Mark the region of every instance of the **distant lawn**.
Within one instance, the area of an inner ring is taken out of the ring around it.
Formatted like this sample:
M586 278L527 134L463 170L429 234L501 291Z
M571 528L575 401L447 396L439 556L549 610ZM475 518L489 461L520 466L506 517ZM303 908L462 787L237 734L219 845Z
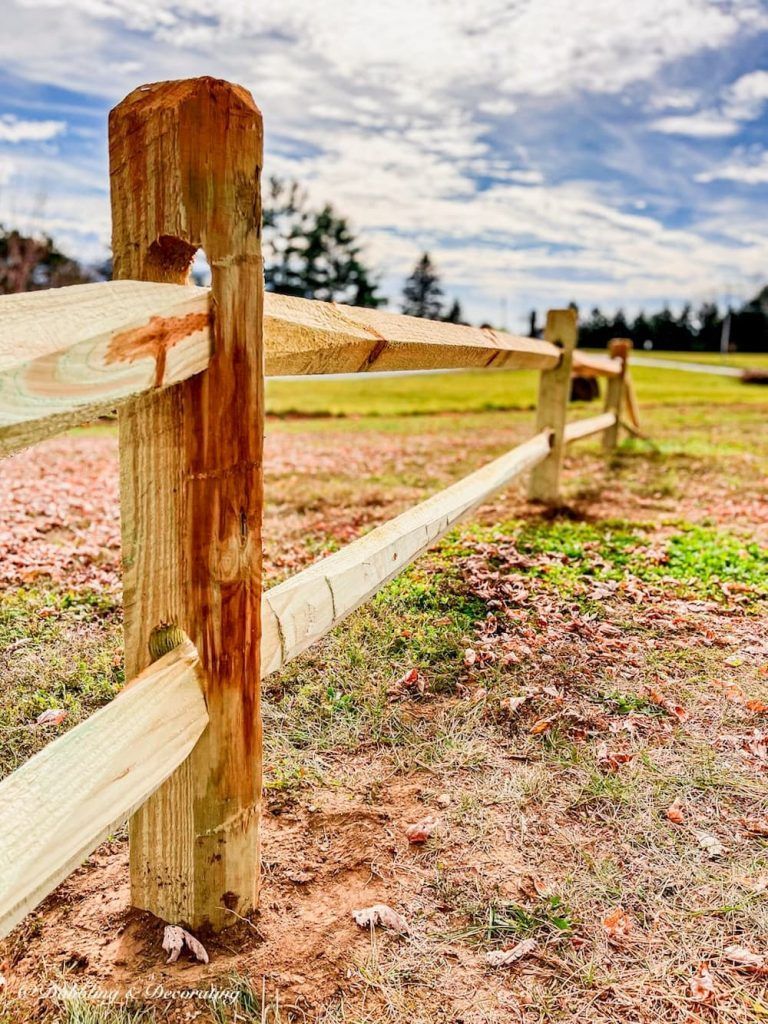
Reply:
M533 409L536 399L538 374L532 371L489 370L387 377L360 374L354 380L329 380L318 377L311 380L271 380L267 382L267 411L273 415L328 416L399 416L445 412L474 412ZM744 385L737 379L634 365L633 374L641 404L662 405L726 403L743 404L768 403L768 388L756 385ZM652 353L656 357L663 357L720 363L721 357L715 354L681 353ZM739 365L768 365L768 354L755 356L732 356L727 360L739 360Z

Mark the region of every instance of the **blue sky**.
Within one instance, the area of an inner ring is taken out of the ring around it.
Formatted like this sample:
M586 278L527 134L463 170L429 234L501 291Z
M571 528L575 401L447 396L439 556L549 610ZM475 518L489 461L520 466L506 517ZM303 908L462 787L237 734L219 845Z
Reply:
M211 0L204 6L189 0L4 0L0 56L0 222L50 232L67 250L93 261L106 255L109 237L106 114L136 84L209 73L249 87L265 116L266 172L296 177L317 201L330 200L352 219L394 305L404 277L423 248L431 250L450 293L460 296L470 317L523 327L528 309L568 303L631 311L670 302L744 299L768 280L768 1L757 0L496 0Z

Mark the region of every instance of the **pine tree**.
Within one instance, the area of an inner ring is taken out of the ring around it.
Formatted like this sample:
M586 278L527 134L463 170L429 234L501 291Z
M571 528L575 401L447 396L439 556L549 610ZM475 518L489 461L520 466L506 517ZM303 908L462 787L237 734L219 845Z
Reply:
M272 178L270 182L269 199L263 214L263 247L265 263L265 282L267 290L312 299L341 302L359 306L376 307L384 301L377 293L377 283L361 258L361 250L346 218L340 216L329 203L318 210L310 208L307 197L295 182L291 183Z
M450 308L443 318L445 322L460 324L464 324L463 313L460 301L455 298Z
M403 297L402 312L408 315L435 320L442 319L443 305L443 292L439 282L439 276L430 258L429 253L425 252L416 264L412 273L406 281L403 290Z

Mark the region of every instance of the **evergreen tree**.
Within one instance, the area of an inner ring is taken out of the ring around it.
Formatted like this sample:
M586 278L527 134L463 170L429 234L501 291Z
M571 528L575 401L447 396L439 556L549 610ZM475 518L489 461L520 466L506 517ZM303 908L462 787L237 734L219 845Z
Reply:
M461 305L458 299L454 299L452 304L445 316L442 318L447 322L459 324L464 324L463 313Z
M443 305L443 292L439 282L439 277L428 253L426 251L416 264L412 273L406 281L403 290L403 297L402 312L407 315L436 320L442 319Z
M265 263L265 282L267 290L312 299L341 302L359 306L376 307L384 301L377 293L377 283L361 258L361 249L346 219L338 215L331 205L327 204L318 210L310 208L306 195L295 182L289 183L273 177L269 185L269 198L263 214L263 248Z

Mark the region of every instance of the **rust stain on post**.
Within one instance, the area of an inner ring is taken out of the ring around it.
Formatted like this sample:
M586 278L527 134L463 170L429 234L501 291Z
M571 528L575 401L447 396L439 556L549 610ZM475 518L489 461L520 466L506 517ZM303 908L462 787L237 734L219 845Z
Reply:
M167 318L152 316L146 325L118 333L110 340L105 357L106 365L121 362L131 363L149 357L155 358L156 368L154 387L160 388L163 384L168 351L191 335L206 328L211 320L208 313L191 313L184 316Z
M121 471L127 676L140 672L150 658L150 632L159 623L174 623L189 636L199 651L210 724L188 760L130 820L132 902L166 920L220 928L246 917L257 904L259 875L258 829L261 789L260 651L263 398L263 274L260 248L262 119L249 93L226 82L205 78L145 86L135 91L113 111L109 120L115 277L185 284L195 250L203 248L212 271L212 354L207 370L180 384L142 396L120 412ZM112 341L111 356L123 360L154 356L161 381L168 350L204 322L182 318L126 332Z

